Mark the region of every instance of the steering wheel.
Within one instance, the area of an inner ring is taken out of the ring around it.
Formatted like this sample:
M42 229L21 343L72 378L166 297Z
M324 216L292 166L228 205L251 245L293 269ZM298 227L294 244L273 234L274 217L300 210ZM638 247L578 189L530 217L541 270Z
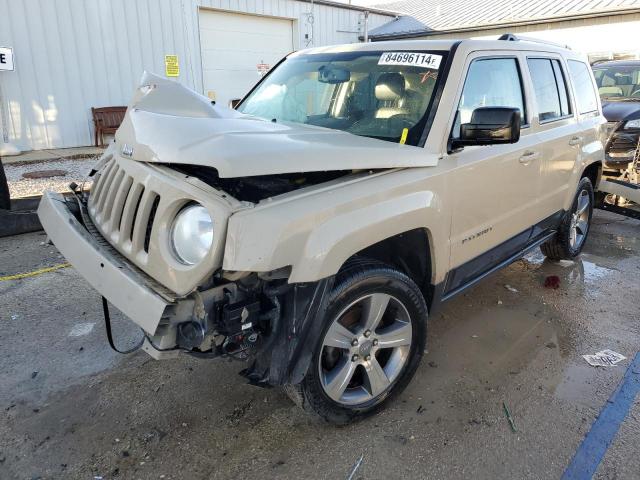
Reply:
M630 96L633 97L640 97L640 89L636 90L632 93L631 94Z

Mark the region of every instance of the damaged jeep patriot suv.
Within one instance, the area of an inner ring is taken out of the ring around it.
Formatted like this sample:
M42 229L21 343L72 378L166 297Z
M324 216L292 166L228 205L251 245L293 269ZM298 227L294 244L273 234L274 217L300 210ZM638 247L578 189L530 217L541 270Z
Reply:
M601 131L605 123L587 59L564 48L507 37L494 41L397 41L318 48L289 54L253 88L234 110L220 107L175 82L146 74L115 137L95 168L90 193L75 188L73 197L46 193L39 208L40 219L53 243L102 296L109 336L109 302L142 328L141 348L157 359L185 354L203 358L232 357L246 361L244 374L252 384L282 386L301 407L333 423L346 423L376 411L409 383L425 350L428 313L441 303L538 245L550 259L572 258L582 250L589 231L594 195L604 155Z

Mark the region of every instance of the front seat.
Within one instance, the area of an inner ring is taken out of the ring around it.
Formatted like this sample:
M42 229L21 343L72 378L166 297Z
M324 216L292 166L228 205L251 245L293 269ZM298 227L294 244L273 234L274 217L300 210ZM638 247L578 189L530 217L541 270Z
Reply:
M387 119L396 115L404 115L408 114L408 110L400 106L400 100L405 96L405 80L403 75L399 73L383 73L377 80L375 88L375 96L379 103L378 108L375 113L375 118L380 119Z

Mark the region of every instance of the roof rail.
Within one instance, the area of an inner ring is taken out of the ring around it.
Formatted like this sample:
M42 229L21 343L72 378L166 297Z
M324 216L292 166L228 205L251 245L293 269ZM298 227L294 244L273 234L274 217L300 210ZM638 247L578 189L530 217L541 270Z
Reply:
M560 44L558 43L531 37L521 36L517 36L511 33L505 33L498 38L498 40L507 41L525 41L529 42L545 44L567 49L571 50L571 46Z

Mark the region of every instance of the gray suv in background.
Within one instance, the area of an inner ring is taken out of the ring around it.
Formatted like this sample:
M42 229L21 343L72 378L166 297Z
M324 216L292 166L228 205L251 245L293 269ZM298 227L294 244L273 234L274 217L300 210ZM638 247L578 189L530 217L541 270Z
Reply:
M640 60L626 60L622 61L610 61L594 64L593 69L602 103L603 113L607 120L607 130L608 140L606 146L605 168L616 170L625 170L638 151L640 138Z

